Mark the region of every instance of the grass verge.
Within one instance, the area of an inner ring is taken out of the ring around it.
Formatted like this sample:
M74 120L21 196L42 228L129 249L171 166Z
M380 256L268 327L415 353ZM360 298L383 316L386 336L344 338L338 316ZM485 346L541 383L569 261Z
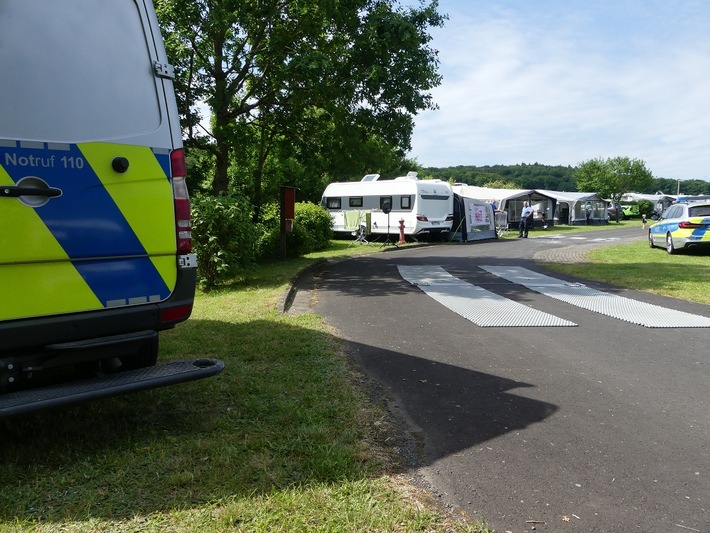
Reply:
M650 249L647 242L644 240L622 245L601 248L588 252L587 257L593 262L584 264L545 264L545 268L582 278L704 304L710 304L710 256L707 252L691 250L671 256L658 248Z
M641 228L641 220L625 219L618 222L611 221L607 224L589 225L578 225L572 226L563 224L552 226L545 230L539 227L530 230L529 237L540 237L550 233L562 235L591 232L599 231L616 230L621 228L634 227ZM518 227L513 227L508 230L507 235L503 238L517 238L518 234Z
M246 274L227 289L198 295L192 319L161 336L161 360L208 357L225 360L226 370L215 378L3 421L0 427L0 532L129 532L426 531L489 531L483 524L474 524L440 510L409 479L390 444L384 445L387 429L385 412L363 392L358 376L340 355L342 345L317 315L281 315L277 308L290 280L299 269L320 258L375 252L377 248L335 241L333 250L315 256L263 267Z

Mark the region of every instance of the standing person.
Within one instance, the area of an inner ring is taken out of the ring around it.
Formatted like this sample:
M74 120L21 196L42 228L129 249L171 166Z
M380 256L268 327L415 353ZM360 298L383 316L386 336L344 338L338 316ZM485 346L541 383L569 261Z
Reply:
M524 202L524 207L521 213L521 218L519 226L519 238L527 238L528 234L529 228L534 210L533 208L529 206L529 202Z
M647 220L646 215L644 212L642 215L642 229L646 229L647 224Z

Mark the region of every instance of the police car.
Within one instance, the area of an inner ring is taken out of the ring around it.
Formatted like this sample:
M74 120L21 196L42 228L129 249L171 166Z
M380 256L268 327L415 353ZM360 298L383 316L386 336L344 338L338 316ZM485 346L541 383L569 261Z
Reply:
M216 375L224 365L218 361L200 359L157 365L159 332L186 320L191 315L196 279L196 260L191 248L190 211L180 125L172 78L154 8L149 0L115 0L111 2L36 0L0 3L0 329L0 416Z
M710 200L697 201L683 200L668 207L656 222L650 226L648 236L650 247L664 247L669 254L673 254L685 248L702 246L710 248Z

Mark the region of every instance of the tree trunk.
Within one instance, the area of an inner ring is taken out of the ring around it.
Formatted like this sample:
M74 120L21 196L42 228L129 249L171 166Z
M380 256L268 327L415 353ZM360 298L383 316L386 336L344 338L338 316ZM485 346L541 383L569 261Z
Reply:
M217 137L217 146L215 166L215 173L212 186L213 194L218 195L228 191L229 181L228 171L229 165L229 144L226 139Z
M253 214L253 220L255 223L259 221L261 208L263 200L262 190L264 169L268 152L265 150L263 132L262 130L262 137L259 146L259 150L257 164L254 170L254 192L253 205L254 209Z
M229 136L230 129L229 104L229 98L227 92L227 77L223 67L224 54L223 50L226 39L226 29L215 35L214 42L214 95L213 110L214 122L213 133L215 140L216 150L215 173L212 186L214 195L228 192L229 178L228 174L231 144Z

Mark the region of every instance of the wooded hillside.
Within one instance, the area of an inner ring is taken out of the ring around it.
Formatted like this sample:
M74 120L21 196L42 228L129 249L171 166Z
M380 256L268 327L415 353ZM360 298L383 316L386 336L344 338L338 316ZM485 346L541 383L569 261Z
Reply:
M553 166L536 163L532 164L523 163L515 165L503 165L481 166L464 165L451 167L425 167L420 175L458 183L496 188L543 189L559 191L577 191L576 183L573 175L577 167L567 166ZM651 186L642 191L632 191L647 194L653 194L660 192L673 195L677 193L679 181L665 178L654 178ZM702 180L680 180L680 194L697 195L710 194L710 182Z

